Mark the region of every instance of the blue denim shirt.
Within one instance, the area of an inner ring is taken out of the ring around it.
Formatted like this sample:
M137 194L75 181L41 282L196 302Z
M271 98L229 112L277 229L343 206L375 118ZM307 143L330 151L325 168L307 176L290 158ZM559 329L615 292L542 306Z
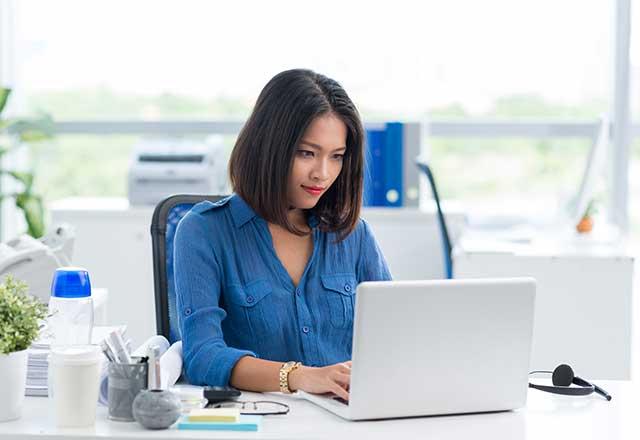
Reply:
M193 207L179 223L174 240L174 275L179 325L183 343L183 358L187 378L192 384L225 385L229 382L231 371L240 358L247 355L280 362L297 361L310 366L324 366L351 359L355 291L358 283L370 280L389 280L391 276L386 263L367 223L361 219L355 230L343 241L336 243L336 234L319 231L316 221L310 220L313 233L313 252L297 288L276 254L266 220L257 215L237 194L215 203L203 202Z

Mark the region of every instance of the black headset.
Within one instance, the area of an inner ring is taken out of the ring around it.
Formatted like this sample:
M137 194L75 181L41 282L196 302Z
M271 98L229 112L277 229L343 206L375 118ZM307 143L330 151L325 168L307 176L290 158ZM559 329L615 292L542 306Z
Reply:
M529 374L540 373L548 373L552 374L552 380L553 386L535 384L529 383L529 387L543 391L558 394L574 396L583 396L595 393L599 394L604 397L609 402L612 398L605 390L579 377L575 376L571 366L564 364L560 364L553 372L549 371L533 371ZM577 385L579 387L570 387L571 384Z

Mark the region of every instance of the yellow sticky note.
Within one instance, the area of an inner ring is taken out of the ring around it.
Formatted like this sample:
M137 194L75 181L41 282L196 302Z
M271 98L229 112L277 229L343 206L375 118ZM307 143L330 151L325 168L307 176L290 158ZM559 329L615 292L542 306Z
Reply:
M195 409L191 411L188 416L188 420L191 422L237 422L240 415L240 410L237 408L205 408L201 409Z

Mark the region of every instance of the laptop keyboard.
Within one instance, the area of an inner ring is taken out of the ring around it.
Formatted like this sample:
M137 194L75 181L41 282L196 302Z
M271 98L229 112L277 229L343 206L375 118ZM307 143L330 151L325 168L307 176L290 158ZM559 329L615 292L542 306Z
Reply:
M345 405L348 405L348 401L340 397L336 396L334 396L333 399L334 400Z

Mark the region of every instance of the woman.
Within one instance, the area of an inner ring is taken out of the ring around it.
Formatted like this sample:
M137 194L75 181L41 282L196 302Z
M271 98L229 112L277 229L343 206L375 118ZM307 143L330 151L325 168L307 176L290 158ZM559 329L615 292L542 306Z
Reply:
M363 180L363 128L356 108L344 90L336 81L308 70L295 69L279 73L263 89L251 115L240 133L230 159L229 169L234 195L216 203L205 202L195 205L177 227L174 244L175 283L186 374L191 383L211 385L231 385L244 390L292 392L299 389L313 393L331 393L348 400L355 288L362 281L391 279L388 267L367 223L359 218Z

